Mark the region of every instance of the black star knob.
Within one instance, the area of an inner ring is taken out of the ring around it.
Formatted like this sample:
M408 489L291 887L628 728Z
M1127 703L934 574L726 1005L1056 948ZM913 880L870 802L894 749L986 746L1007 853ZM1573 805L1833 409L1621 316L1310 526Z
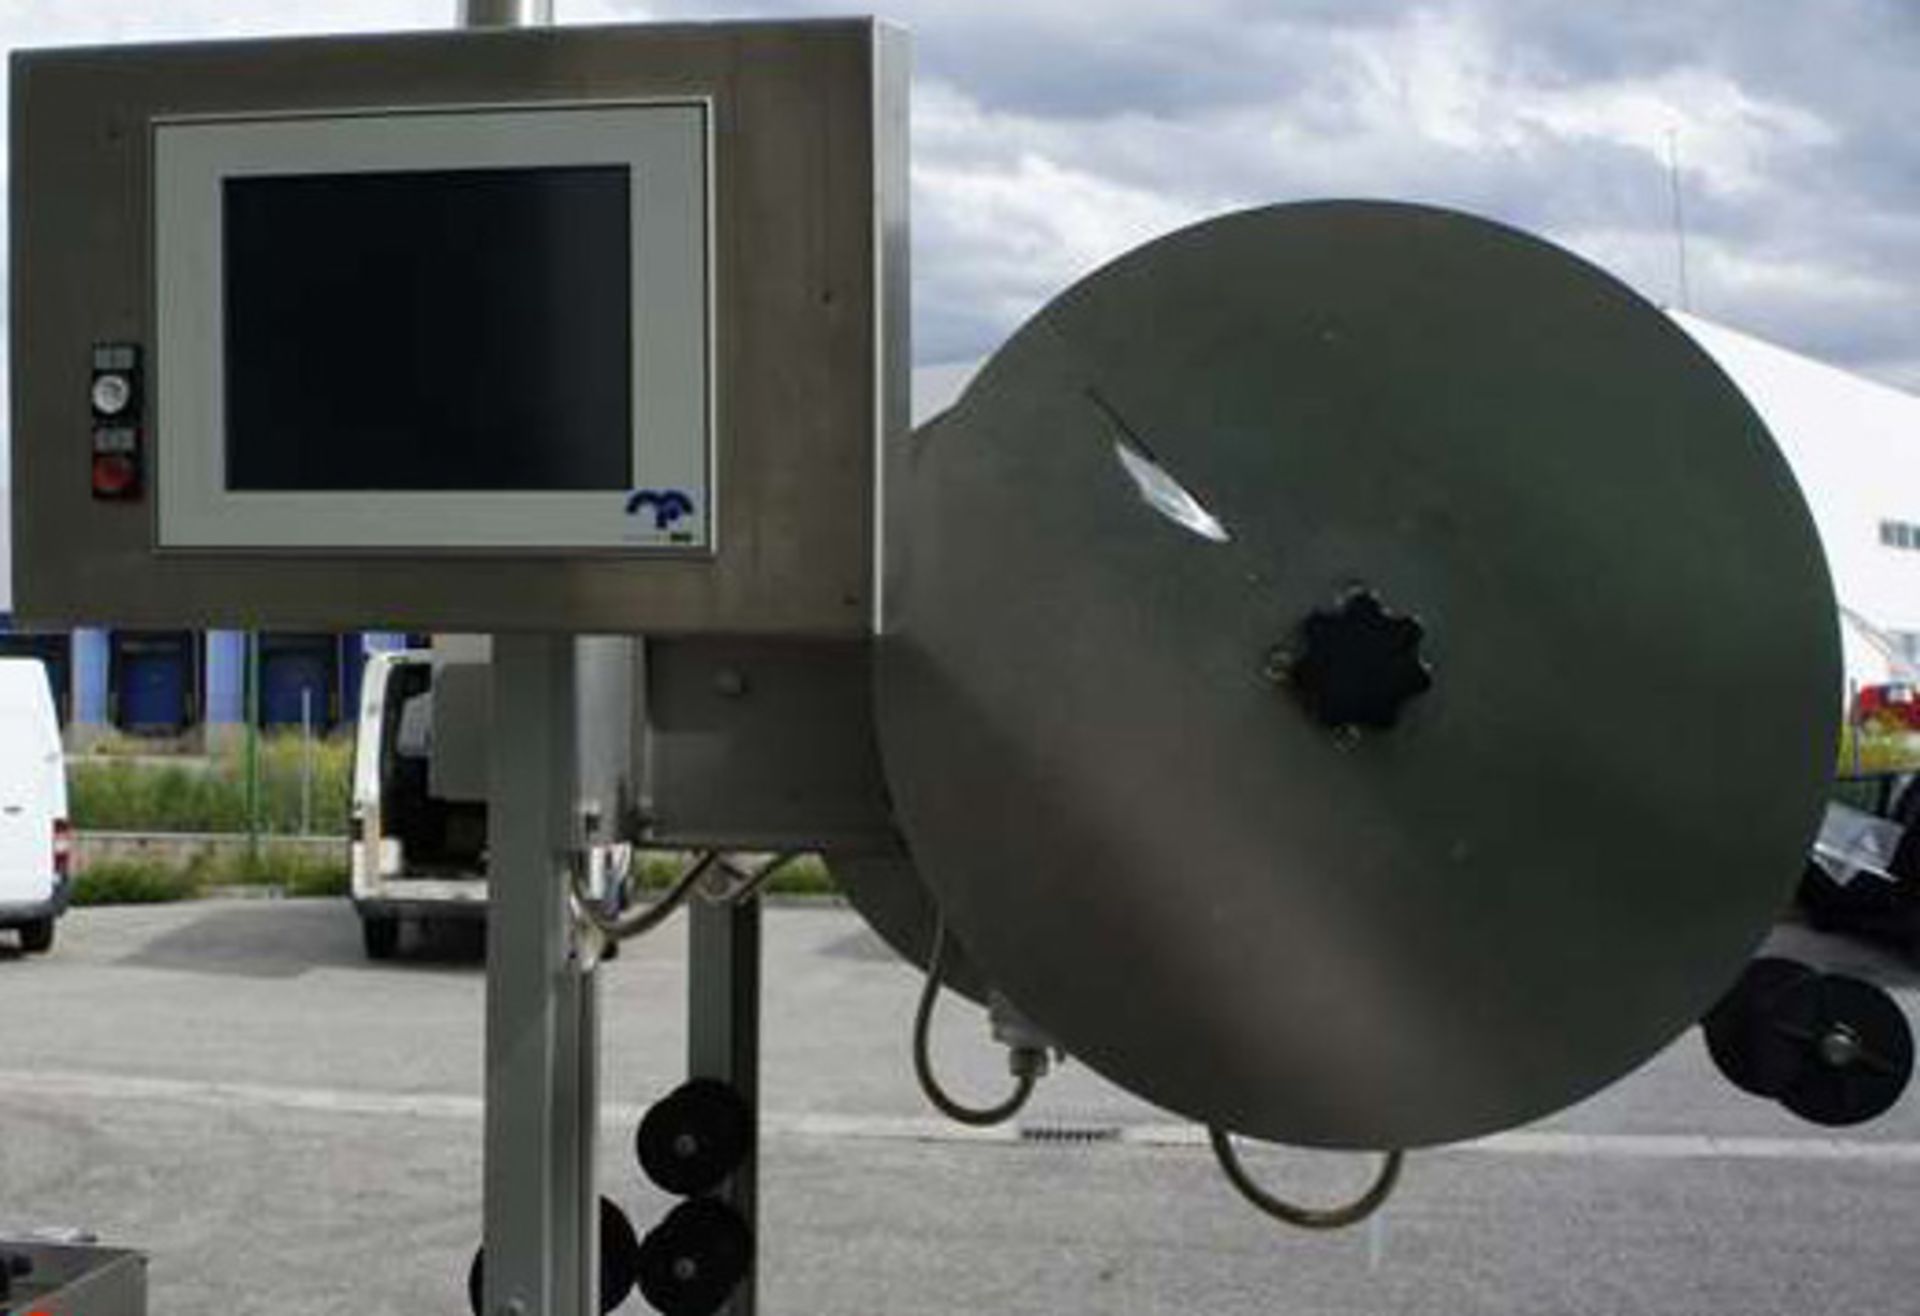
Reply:
M1336 608L1315 610L1301 623L1294 651L1276 653L1270 661L1270 672L1292 689L1309 712L1326 726L1346 734L1393 727L1406 703L1432 686L1432 673L1420 650L1425 628L1415 619L1389 612L1371 591L1362 588L1349 593Z

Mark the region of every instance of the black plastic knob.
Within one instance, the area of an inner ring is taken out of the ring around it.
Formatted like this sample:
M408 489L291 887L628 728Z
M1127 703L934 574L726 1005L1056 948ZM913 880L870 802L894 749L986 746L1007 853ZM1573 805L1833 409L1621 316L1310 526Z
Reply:
M1335 608L1314 610L1301 624L1293 651L1275 657L1275 675L1284 680L1310 713L1323 724L1338 731L1381 730L1394 726L1408 702L1432 687L1432 672L1421 651L1425 630L1415 618L1390 612L1370 590L1360 589L1349 593Z

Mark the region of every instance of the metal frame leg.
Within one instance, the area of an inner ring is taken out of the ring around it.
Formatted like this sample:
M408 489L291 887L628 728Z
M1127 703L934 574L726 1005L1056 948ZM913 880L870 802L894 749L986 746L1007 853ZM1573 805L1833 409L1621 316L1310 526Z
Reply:
M720 1195L741 1215L755 1241L755 1259L721 1316L753 1316L756 1309L758 1243L757 1196L760 1093L759 1086L761 911L758 900L750 898L737 904L692 901L689 923L688 1069L690 1077L718 1079L732 1085L753 1112L753 1136L747 1155Z
M596 1311L597 1211L594 1189L594 1137L597 1126L597 1014L594 983L574 966L565 863L575 843L576 723L574 645L569 636L497 636L493 644L486 1031L485 1198L486 1312L489 1316L585 1316Z

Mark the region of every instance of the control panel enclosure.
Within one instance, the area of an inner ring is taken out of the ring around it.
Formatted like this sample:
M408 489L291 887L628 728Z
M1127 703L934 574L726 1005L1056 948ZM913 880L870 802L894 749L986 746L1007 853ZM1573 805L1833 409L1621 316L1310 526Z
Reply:
M878 454L907 430L906 58L902 32L863 20L500 30L17 52L12 67L12 476L16 613L31 624L678 634L843 639L867 634L873 612Z

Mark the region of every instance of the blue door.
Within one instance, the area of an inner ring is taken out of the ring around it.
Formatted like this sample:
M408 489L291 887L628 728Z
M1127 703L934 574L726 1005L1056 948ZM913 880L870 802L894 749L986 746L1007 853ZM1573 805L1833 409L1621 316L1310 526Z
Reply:
M261 677L261 722L266 727L300 727L303 717L303 695L307 700L313 727L318 731L325 731L331 722L331 698L334 670L331 641L319 643L275 645L267 647L262 656Z
M114 686L117 697L117 725L130 734L177 734L189 721L188 697L190 688L190 646L177 637L115 636Z

